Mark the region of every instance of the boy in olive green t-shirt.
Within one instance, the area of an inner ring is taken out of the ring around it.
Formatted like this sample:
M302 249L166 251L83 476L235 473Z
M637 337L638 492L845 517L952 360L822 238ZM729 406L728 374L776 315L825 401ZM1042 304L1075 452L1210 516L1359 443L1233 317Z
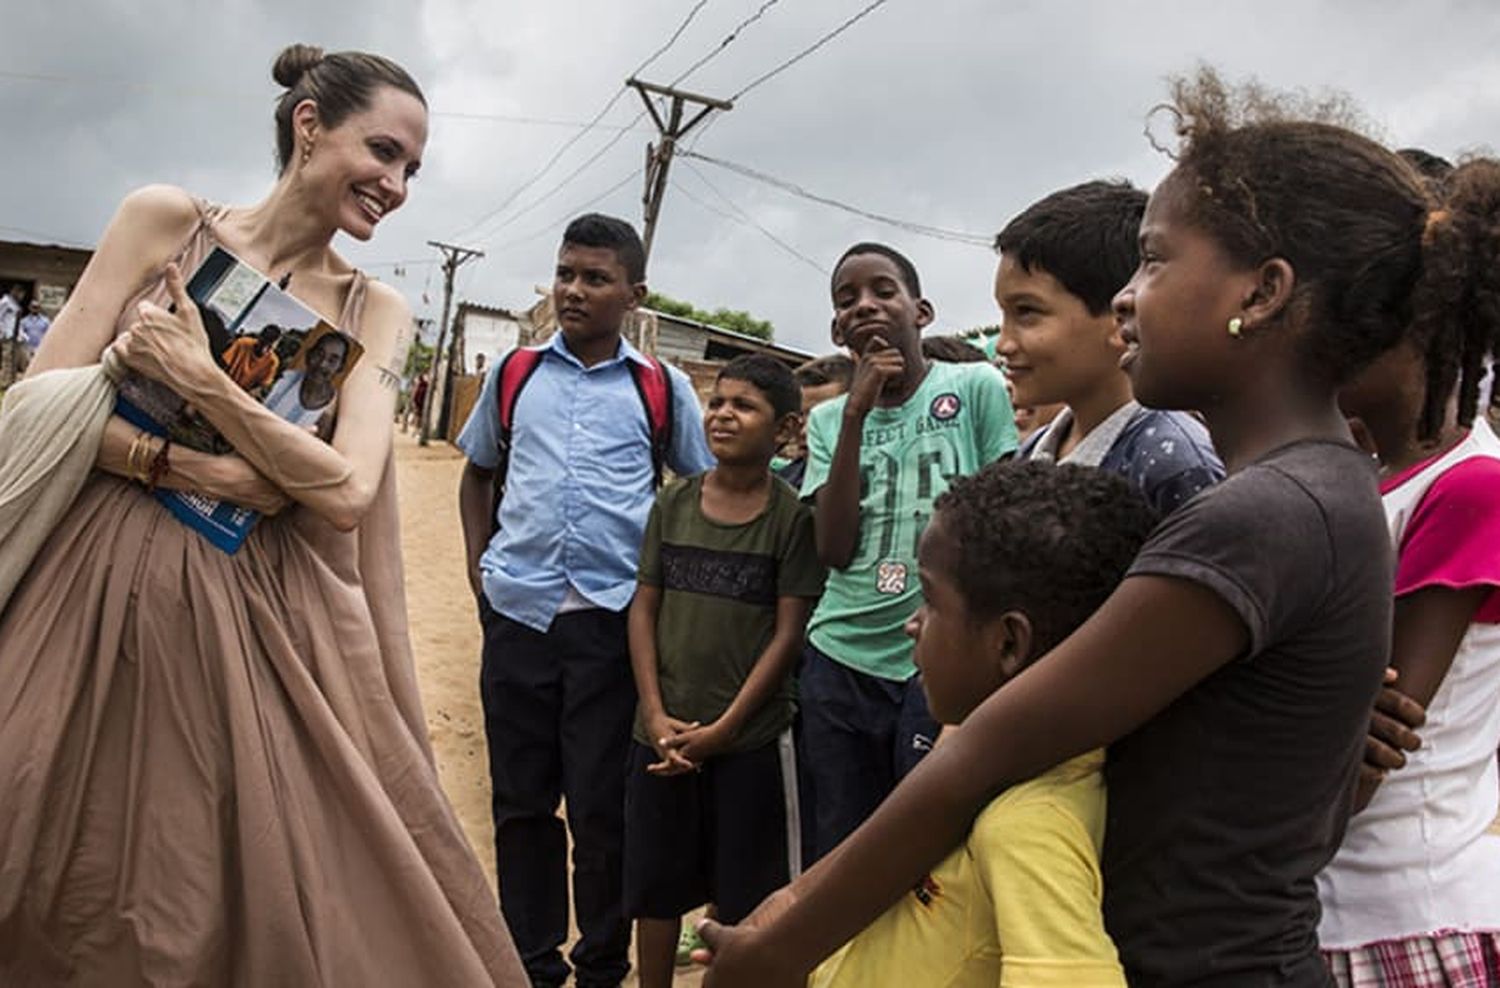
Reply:
M920 332L935 316L909 259L881 244L858 244L844 253L832 276L833 341L854 353L857 367L848 393L813 410L807 428L808 463L801 490L803 499L815 499L818 555L830 569L826 590L812 617L800 681L802 727L800 752L810 837L804 848L812 858L822 857L862 822L928 748L938 729L926 708L903 627L922 601L916 574L916 546L936 501L955 476L970 475L1016 448L1014 417L1001 374L988 364L927 364L921 353Z
M738 922L765 897L801 872L796 770L789 727L795 713L792 673L812 601L820 594L825 574L815 552L811 513L788 485L770 473L771 456L797 432L801 394L789 368L771 357L756 355L737 358L721 371L704 417L705 434L719 465L701 475L677 481L660 491L647 524L628 633L640 704L626 785L624 882L626 915L636 918L640 982L644 988L669 988L681 914L712 900L724 921Z

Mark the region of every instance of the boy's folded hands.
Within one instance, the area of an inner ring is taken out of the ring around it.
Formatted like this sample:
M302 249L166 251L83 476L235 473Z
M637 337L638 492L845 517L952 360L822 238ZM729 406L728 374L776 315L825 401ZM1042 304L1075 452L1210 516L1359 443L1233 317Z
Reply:
M671 776L699 770L699 764L689 759L679 749L678 739L697 731L701 728L699 722L687 722L663 714L648 719L645 725L654 749L661 760L647 766L647 773L659 776Z

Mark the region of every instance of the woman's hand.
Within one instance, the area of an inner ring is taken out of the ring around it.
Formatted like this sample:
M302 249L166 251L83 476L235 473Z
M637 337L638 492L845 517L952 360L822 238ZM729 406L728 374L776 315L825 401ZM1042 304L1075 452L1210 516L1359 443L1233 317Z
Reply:
M289 498L246 460L236 455L211 455L174 447L169 456L173 474L182 479L183 488L238 505L268 516L276 515L290 504Z
M175 264L168 263L165 270L164 280L173 301L175 311L170 311L145 300L139 304L136 318L129 330L114 341L113 348L125 365L137 373L165 384L184 396L192 391L195 385L218 371L198 308L187 293L181 272Z

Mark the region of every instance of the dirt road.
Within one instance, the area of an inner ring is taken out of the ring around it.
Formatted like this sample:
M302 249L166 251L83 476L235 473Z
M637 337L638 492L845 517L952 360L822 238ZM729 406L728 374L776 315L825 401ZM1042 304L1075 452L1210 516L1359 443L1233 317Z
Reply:
M397 430L396 447L408 605L417 671L441 780L470 841L494 883L494 857L486 749L478 690L480 629L463 571L463 547L457 509L457 490L464 460L451 446L434 442L425 448ZM699 973L680 971L673 985L683 987L700 985Z

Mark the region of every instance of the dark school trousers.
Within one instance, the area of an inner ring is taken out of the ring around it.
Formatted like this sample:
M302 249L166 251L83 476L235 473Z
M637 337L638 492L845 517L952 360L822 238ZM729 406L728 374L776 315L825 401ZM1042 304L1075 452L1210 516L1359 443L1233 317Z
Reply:
M567 827L573 839L573 899L580 939L569 955L580 988L618 985L627 974L630 927L622 908L624 783L637 695L630 666L625 613L598 609L559 614L544 634L494 612L486 602L481 604L484 641L480 682L492 784L497 868L501 904L520 957L534 986L562 985L570 971L560 949L568 937L567 832L557 813L560 798L566 798Z
M860 825L929 749L937 737L939 726L928 711L919 676L901 683L866 674L836 661L809 643L806 647L799 675L800 722L798 764L804 813L804 868L828 853Z

